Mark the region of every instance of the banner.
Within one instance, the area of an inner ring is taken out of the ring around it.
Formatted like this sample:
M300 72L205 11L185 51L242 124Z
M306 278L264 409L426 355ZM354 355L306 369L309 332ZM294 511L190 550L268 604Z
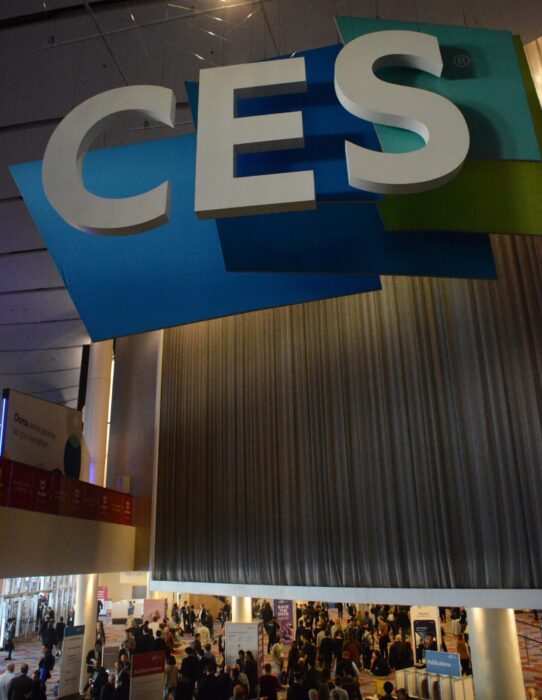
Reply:
M164 689L165 651L134 654L132 658L130 693L129 700L163 700Z
M255 659L258 663L260 673L264 658L263 637L263 622L239 623L227 622L225 626L226 635L225 644L225 664L230 665L235 664L240 650L251 651Z
M157 616L161 621L165 615L165 599L145 599L143 606L143 621L150 621Z
M440 649L442 641L439 613L438 607L432 606L411 606L410 611L412 633L412 637L414 645L416 662L420 663L424 661L425 655L428 650L437 651Z
M290 643L294 638L294 628L295 624L294 611L294 601L290 600L273 600L273 608L275 617L280 626L279 635L283 643Z
M50 471L59 470L72 477L78 478L81 466L82 416L81 412L9 389L4 389L2 411L5 418L2 427L2 440L0 444L0 454L5 458Z
M85 625L70 627L66 627L64 639L62 647L62 658L60 670L59 687L59 698L70 696L74 694L79 694L80 688L80 677L83 652L83 645Z
M426 650L425 654L426 670L431 673L447 676L461 677L461 667L459 654L455 653L442 652L438 651Z

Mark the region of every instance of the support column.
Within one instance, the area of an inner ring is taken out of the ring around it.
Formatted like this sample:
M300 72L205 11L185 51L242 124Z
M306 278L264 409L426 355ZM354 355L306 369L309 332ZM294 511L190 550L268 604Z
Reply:
M91 344L90 350L86 398L84 413L84 426L83 435L89 454L89 464L82 470L81 479L100 486L105 486L106 468L105 459L107 435L107 427L112 368L113 340L109 340Z
M475 691L477 700L493 700L497 698L523 698L525 694L524 682L519 647L514 609L469 608L467 611L468 617L469 641Z
M251 597L232 596L232 622L252 622L252 602Z
M113 340L92 344L90 350L83 432L84 442L88 451L87 460L82 464L81 480L101 486L105 486L107 429L112 366ZM83 688L87 680L86 666L84 660L88 651L95 646L96 634L98 580L98 573L78 575L76 582L75 625L85 624L80 681L80 687Z
M80 688L83 688L87 680L86 664L84 662L87 652L94 647L96 636L97 604L98 586L98 574L85 574L77 576L76 583L75 618L75 625L85 625L85 629L83 645L83 653L80 678Z

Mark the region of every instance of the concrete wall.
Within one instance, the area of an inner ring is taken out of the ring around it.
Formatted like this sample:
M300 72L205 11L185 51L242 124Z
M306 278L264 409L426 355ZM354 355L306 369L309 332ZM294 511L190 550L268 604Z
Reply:
M0 578L9 578L32 575L56 575L94 573L101 571L120 571L133 568L135 536L135 527L40 513L19 509L0 507Z

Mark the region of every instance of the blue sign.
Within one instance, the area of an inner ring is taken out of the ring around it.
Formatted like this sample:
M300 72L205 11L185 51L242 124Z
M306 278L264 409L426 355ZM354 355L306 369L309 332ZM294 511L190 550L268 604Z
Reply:
M66 637L70 637L75 636L84 635L85 627L85 625L77 625L79 626L74 626L66 627L65 630L64 636Z
M66 286L91 337L95 341L261 309L378 290L382 287L378 276L313 274L265 274L226 271L215 220L198 220L194 210L195 136L190 135L94 151L85 157L84 170L85 183L92 192L105 197L125 197L150 189L169 179L172 187L171 222L149 232L128 236L98 236L76 230L61 218L46 198L41 181L41 161L12 166L10 170L65 282Z
M426 669L428 672L446 676L461 677L461 667L459 654L455 653L442 652L427 650L425 652Z

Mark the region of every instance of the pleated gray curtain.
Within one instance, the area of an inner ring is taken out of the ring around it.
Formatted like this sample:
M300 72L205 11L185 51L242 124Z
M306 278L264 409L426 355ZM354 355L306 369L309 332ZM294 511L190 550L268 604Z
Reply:
M500 275L498 282L383 277L384 291L242 315L165 331L164 347L154 578L164 580L329 586L483 588L542 588L542 428L542 239L504 236L492 239Z

